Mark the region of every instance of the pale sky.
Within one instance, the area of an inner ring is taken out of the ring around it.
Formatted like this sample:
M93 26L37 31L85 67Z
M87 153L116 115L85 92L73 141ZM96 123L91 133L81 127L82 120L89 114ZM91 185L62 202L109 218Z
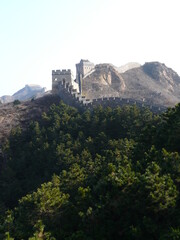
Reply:
M27 84L38 84L51 90L51 70L71 68L75 77L75 64L82 59L88 59L96 64L101 63L111 63L116 66L120 66L130 62L137 62L141 64L151 61L158 61L164 63L180 74L180 26L179 0L0 0L0 96L12 94L23 87Z

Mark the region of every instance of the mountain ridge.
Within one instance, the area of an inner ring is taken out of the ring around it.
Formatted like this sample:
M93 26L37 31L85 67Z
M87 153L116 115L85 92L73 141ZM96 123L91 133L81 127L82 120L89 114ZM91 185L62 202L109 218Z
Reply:
M29 100L29 99L38 97L43 96L46 90L46 88L39 86L41 85L33 84L26 84L24 88L21 89L16 92L11 96L12 95L5 95L0 97L1 104L2 103L7 103L15 101L13 100L18 100L22 101Z
M100 64L96 65L94 70L92 71L83 78L83 90L82 94L87 98L95 100L98 99L103 99L103 106L113 106L121 103L115 100L117 99L121 100L126 104L133 104L130 102L136 102L140 101L144 106L163 106L165 110L168 107L174 107L180 100L180 78L177 73L170 68L167 68L166 65L156 62L151 62L135 68L131 68L121 74L110 64ZM71 105L73 101L69 101L69 97L76 102L76 107L80 106L81 102L79 94L76 95L77 99L72 95L68 89L62 89L66 95L64 99L61 95L54 95L49 92L44 92L40 86L34 85L26 85L24 89L21 89L14 94L14 99L17 99L18 94L25 97L22 93L28 92L29 88L37 90L40 90L40 98L31 97L29 101L22 101L22 103L16 106L13 102L0 105L0 139L5 138L13 128L19 125L25 126L32 120L39 118L43 111L48 111L48 108L54 103L58 103L62 99L66 104ZM102 103L102 101L92 101L92 107ZM115 98L114 102L118 104L112 104L112 101L107 99L111 97ZM128 102L128 100L133 100Z
M117 68L110 64L99 64L95 66L95 70L89 75L84 77L83 82L83 95L90 99L108 97L114 97L131 98L137 100L141 100L149 102L152 104L159 104L168 107L173 106L179 102L180 102L180 77L175 71L170 68L166 67L166 65L158 62L148 62L143 65L126 68L128 70L119 72Z

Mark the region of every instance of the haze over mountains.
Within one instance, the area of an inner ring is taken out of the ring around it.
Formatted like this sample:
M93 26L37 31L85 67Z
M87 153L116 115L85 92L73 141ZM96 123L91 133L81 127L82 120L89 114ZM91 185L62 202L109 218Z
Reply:
M44 88L38 85L34 84L28 84L26 85L25 86L25 87L21 89L12 95L13 96L7 95L3 95L5 96L0 97L0 101L3 103L13 102L14 100L18 100L22 101L30 99L34 97L38 97L42 96L45 92L46 88Z
M139 63L132 62L120 67L117 67L111 64L100 64L96 65L94 69L90 72L83 78L82 89L82 94L88 99L93 99L107 97L115 97L130 98L136 100L144 101L149 103L152 105L160 105L168 107L176 104L180 102L180 78L176 72L162 63L156 62L148 62L141 66ZM26 86L11 96L7 96L7 95L0 97L0 102L5 103L12 102L17 99L21 101L27 100L43 96L45 93L45 89L38 85L26 85Z
M130 63L119 68L116 67L110 64L100 64L95 66L95 70L90 74L86 75L83 81L83 95L90 99L96 98L109 97L114 97L131 98L136 100L145 101L151 103L152 105L155 104L166 106L173 106L179 102L180 102L180 78L177 73L170 68L166 67L166 65L158 62L148 62L141 66L140 64L136 63Z

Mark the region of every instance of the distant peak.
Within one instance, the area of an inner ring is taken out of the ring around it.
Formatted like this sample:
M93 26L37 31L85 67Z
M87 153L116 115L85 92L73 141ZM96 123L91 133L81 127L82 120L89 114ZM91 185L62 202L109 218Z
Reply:
M119 73L123 73L127 71L132 69L141 67L141 64L140 64L136 62L130 62L126 64L119 67L115 67L116 69Z
M25 87L34 88L43 88L39 85L35 84L26 84Z

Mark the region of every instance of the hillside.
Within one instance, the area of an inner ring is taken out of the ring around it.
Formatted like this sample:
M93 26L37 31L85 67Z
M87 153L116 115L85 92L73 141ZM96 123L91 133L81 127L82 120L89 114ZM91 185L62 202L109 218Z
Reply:
M87 74L83 81L82 87L83 93L87 98L92 99L107 97L117 97L128 98L147 102L153 105L159 105L168 107L173 106L179 102L180 102L180 78L177 73L163 64L156 62L149 63L145 63L142 67L137 63L130 63L118 68L109 64L102 64L96 65L94 70ZM24 101L18 105L14 105L13 102L6 104L0 104L0 140L9 134L12 129L20 124L22 126L26 126L31 120L36 119L40 116L42 112L47 110L52 103L56 103L61 99L57 96L54 96L50 94L46 96L43 88L37 85L26 85L25 87L17 92L12 96L1 98L4 101L11 101L14 99L18 99L23 100L27 98L31 98L33 96L38 96L45 95L43 97L29 101ZM65 99L73 96L68 93ZM68 103L72 101L64 101Z
M82 109L66 105L58 96L50 94L29 101L0 104L0 239L9 240L60 240L103 240L129 240L160 239L167 240L180 238L180 145L180 103L160 114L156 114L149 109L130 104L105 108L101 106ZM91 94L111 94L126 93L126 96L138 98L136 86L138 86L141 97L145 94L146 100L153 102L153 97L149 89L159 91L162 87L163 97L159 94L159 103L164 104L171 92L178 100L179 88L179 77L174 71L159 63L148 63L140 67L135 64L125 66L119 70L110 65L104 64L98 65L85 79L91 80L89 87L92 91L86 93ZM62 93L66 93L67 99L73 95L64 87ZM154 94L155 102L158 98Z
M1 104L0 107L0 143L9 135L12 129L18 126L22 127L23 129L27 127L31 120L38 120L43 112L47 112L48 111L50 106L54 103L56 104L59 103L60 99L58 96L48 95L43 97L30 101L21 102L20 104L16 105L14 105L14 103Z
M117 68L109 64L100 64L95 66L95 71L92 71L92 73L87 75L83 80L82 88L83 90L83 95L90 99L96 98L109 97L114 97L131 98L136 100L145 101L152 104L156 104L166 106L166 107L173 106L179 102L180 102L180 78L177 73L163 64L158 62L151 62L143 64L143 66L133 63L128 65L128 64L120 68Z
M47 240L103 240L125 240L180 239L180 202L179 198L180 190L180 149L179 142L180 104L161 115L155 115L147 109L139 109L135 106L127 106L115 108L104 108L100 107L91 111L81 112L61 102L57 106L53 105L39 120L32 123L23 131L19 128L13 131L8 142L3 148L4 158L0 163L0 239Z

